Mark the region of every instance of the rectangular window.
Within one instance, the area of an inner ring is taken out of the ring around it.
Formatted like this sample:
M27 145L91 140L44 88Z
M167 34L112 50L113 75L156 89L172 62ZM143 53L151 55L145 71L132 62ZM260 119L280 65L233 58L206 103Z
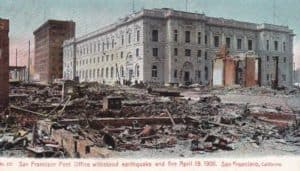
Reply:
M282 80L285 81L286 81L286 75L284 74L282 74Z
M132 43L131 42L131 33L129 33L128 36L128 44Z
M267 58L267 62L269 62L269 56L267 56L266 60Z
M208 38L206 34L205 36L205 43L207 46L208 42Z
M206 51L205 53L205 60L209 59L208 58L208 55Z
M105 45L103 41L102 44L102 51L104 51Z
M120 54L121 60L123 57L123 50Z
M226 48L230 48L231 46L231 40L228 36L226 39Z
M237 49L240 50L242 49L242 39L237 39Z
M286 44L287 43L283 42L283 50L285 53L286 49Z
M197 52L197 57L201 57L202 56L202 52L203 51L199 50Z
M252 40L248 40L248 50L253 50Z
M137 47L136 52L136 57L140 56L139 55L139 49Z
M158 40L158 30L152 30L152 41L153 41L157 42Z
M124 35L122 35L121 40L122 45L124 45Z
M274 50L277 51L278 51L278 41L274 41Z
M191 49L185 49L185 56L191 56Z
M114 39L112 39L112 48L114 48Z
M156 57L158 56L158 48L153 48L153 56Z
M190 43L190 31L186 31L185 34L185 41L186 43Z
M198 32L198 44L201 44L201 32Z
M177 42L178 40L178 31L176 30L174 30L174 42Z
M113 61L114 57L113 53L111 56L111 61Z
M137 34L137 42L139 42L140 38L140 31L138 29Z
M215 47L219 47L219 36L215 36L214 39L214 45Z
M266 43L266 49L269 50L269 40L267 40Z
M178 54L178 49L176 48L174 48L174 56L177 56Z
M284 64L285 63L287 62L287 58L285 56L283 59Z
M174 78L177 78L177 70L174 70Z

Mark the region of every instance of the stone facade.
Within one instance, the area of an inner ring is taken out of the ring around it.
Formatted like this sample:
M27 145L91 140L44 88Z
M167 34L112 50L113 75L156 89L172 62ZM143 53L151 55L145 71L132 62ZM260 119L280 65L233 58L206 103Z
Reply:
M3 19L0 18L0 113L7 108L9 101L9 20Z
M62 78L63 68L63 50L62 45L65 40L72 38L75 34L75 23L71 21L65 21L49 20L41 26L34 32L35 42L35 72L39 77L39 81L43 82L48 83L52 82L54 78Z
M117 81L123 82L125 80L163 83L161 84L177 83L182 84L188 82L193 83L210 84L212 80L212 62L221 46L224 45L228 48L231 56L245 56L245 52L252 51L261 59L261 66L260 79L261 85L270 85L272 80L276 77L280 85L292 85L293 43L294 32L287 27L268 24L258 24L205 16L204 14L191 13L167 9L154 9L150 10L144 9L119 20L115 23L101 29L78 38L74 38L64 42L64 79L72 79L77 75L81 81L94 81L103 82L111 84ZM278 65L276 65L275 59L278 59Z

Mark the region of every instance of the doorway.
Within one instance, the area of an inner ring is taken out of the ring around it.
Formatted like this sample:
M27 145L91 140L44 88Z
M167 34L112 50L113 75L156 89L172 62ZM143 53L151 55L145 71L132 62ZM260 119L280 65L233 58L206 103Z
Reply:
M184 73L184 81L186 82L190 81L190 72L186 71Z

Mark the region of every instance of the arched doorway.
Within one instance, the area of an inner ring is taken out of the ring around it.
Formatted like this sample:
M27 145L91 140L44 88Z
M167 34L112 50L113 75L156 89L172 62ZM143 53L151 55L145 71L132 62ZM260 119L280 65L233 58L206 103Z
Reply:
M191 83L193 82L192 78L193 78L192 74L194 69L193 68L193 64L189 62L186 62L183 64L182 73L183 74L182 77L184 83Z

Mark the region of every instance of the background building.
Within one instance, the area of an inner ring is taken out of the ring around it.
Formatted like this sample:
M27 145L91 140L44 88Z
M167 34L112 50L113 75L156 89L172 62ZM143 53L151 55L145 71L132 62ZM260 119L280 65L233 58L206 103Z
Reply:
M229 50L230 56L239 57L244 57L246 53L250 51L257 56L258 82L262 85L271 85L272 81L277 81L279 85L291 85L293 76L293 32L288 27L268 24L258 24L205 16L204 14L177 11L172 9L157 9L149 10L145 9L128 16L108 26L78 38L74 38L64 42L64 78L71 79L76 75L83 81L96 81L108 83L113 83L117 81L123 82L125 80L162 83L163 84L177 83L182 84L187 82L192 83L211 84L213 77L213 61L221 46L225 46Z
M5 109L8 105L9 100L8 95L9 88L9 84L8 79L9 81L9 69L8 71L9 65L9 20L3 19L0 18L0 112Z
M38 76L40 81L48 83L53 81L53 79L58 78L62 78L63 52L62 45L65 40L72 38L75 34L75 23L71 21L65 21L49 20L41 26L36 30L34 31L35 47L35 72Z

